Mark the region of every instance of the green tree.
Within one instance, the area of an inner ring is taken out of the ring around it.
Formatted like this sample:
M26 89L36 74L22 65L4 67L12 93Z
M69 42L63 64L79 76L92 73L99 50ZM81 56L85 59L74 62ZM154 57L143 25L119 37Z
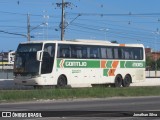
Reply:
M157 70L160 70L160 58L156 61L157 65Z
M155 68L155 61L152 61L154 60L150 58L152 57L147 56L146 59L146 68L152 70L156 69Z

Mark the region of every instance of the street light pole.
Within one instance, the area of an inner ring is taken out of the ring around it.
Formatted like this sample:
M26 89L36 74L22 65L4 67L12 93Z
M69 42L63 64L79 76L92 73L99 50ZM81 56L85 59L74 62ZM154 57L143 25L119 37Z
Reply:
M41 26L42 25L48 25L48 23L44 23L44 22L35 27L31 29L30 20L30 16L31 15L27 14L27 36L26 34L27 38L27 41L30 42L31 41L31 37L32 37L30 34L31 31Z
M107 32L110 30L107 28L102 28L104 29L99 29L100 31L104 31L104 35L106 35L104 37L106 41L107 37Z

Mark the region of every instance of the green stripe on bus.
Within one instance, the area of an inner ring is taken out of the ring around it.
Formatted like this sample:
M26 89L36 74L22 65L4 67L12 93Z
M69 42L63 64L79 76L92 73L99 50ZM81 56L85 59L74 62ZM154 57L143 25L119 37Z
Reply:
M103 72L103 76L108 76L108 73L109 69L104 69Z
M67 68L100 68L100 60L66 60L63 62L61 62L62 58L61 60L57 60L57 66L58 68L62 67Z
M108 68L112 68L112 62L114 61L107 61L107 63L106 67Z
M57 68L101 68L101 60L74 60L62 59L58 59L57 62ZM145 68L145 61L120 61L120 66L118 67L123 68ZM112 64L113 62L112 60L108 60L106 64L106 68L112 68Z
M121 61L120 64L120 68L145 68L145 62L143 61Z
M145 68L145 62L141 61L126 61L125 67L128 68Z
M125 68L125 61L120 61L120 68Z

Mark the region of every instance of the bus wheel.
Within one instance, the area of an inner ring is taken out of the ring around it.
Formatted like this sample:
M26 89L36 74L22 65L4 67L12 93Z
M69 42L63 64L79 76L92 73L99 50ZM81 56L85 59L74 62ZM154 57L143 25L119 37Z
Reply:
M117 87L121 87L122 83L122 76L121 75L117 75L115 78L115 82L114 86Z
M125 87L129 87L131 82L131 78L129 74L125 75L125 77L122 83L122 86Z
M57 84L58 89L59 88L63 88L67 86L67 79L64 75L60 75L62 76L59 76Z

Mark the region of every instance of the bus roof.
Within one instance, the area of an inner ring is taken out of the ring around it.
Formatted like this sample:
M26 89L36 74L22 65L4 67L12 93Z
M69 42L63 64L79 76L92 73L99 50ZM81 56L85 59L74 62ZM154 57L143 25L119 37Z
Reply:
M111 41L99 40L91 40L87 39L89 40L83 39L77 39L73 40L66 40L62 41L58 40L39 40L33 41L23 42L19 44L25 44L32 43L30 44L35 43L63 43L68 44L66 43L73 44L77 44L78 42L78 44L93 45L103 45L118 46L129 46L133 47L131 46L136 47L144 47L143 44L128 44L114 43L109 42Z

